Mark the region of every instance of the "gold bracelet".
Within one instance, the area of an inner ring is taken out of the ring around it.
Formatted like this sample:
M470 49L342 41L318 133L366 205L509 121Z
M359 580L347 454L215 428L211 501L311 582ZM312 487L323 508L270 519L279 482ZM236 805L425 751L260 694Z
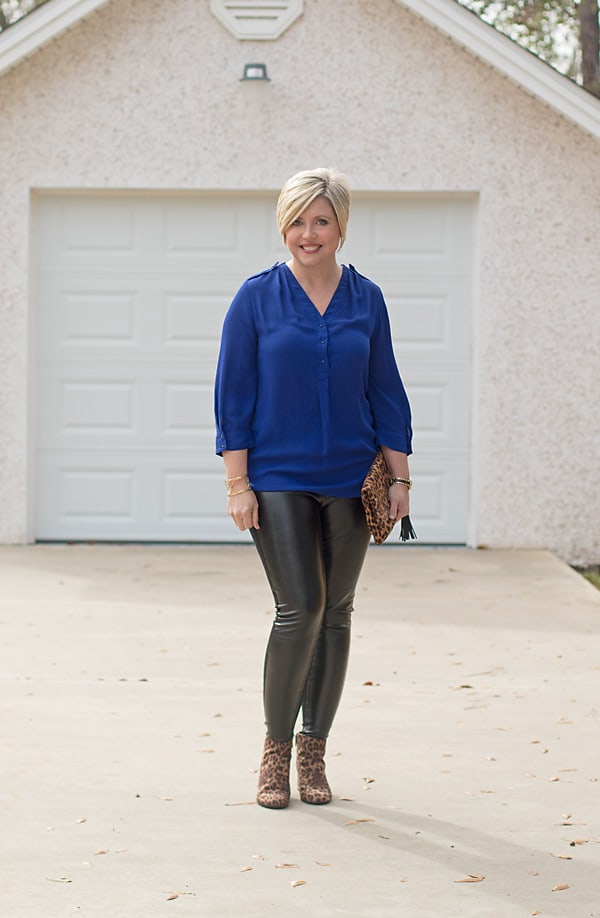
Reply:
M236 481L244 479L248 480L248 476L246 473L245 475L235 476L237 477L229 478L225 479L225 484L228 485Z
M227 492L227 496L228 498L240 494L245 493L252 490L253 489L249 486L246 488L242 489L231 492L229 491Z
M390 477L390 486L397 483L406 486L407 490L411 490L412 486L412 480L400 477Z

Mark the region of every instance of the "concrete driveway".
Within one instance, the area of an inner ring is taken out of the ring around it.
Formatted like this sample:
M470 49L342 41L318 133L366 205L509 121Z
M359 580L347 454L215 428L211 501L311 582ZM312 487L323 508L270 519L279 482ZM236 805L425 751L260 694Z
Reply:
M271 596L252 546L56 546L0 548L0 598L2 814L0 918L163 918L250 918L268 915L384 918L524 918L531 915L583 918L600 915L600 593L548 552L450 550L392 546L370 549L357 597L351 662L344 699L329 744L328 770L335 796L330 807L308 807L295 797L286 811L267 811L253 803L262 737L261 662L271 619Z

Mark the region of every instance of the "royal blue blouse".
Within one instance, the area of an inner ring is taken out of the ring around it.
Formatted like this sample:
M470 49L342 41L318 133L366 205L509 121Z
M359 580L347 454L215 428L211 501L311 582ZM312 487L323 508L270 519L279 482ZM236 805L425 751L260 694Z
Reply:
M234 297L224 321L215 388L216 451L248 449L248 473L252 487L259 491L303 490L330 496L357 497L379 444L411 454L411 416L407 396L394 358L388 314L381 289L351 267L343 266L341 279L325 313L321 315L285 263L277 265L245 281Z

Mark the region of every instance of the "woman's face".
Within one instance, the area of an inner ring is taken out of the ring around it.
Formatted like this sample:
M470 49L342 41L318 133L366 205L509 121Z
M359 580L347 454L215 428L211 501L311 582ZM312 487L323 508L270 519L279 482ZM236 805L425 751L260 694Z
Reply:
M331 203L325 197L318 197L304 210L287 231L285 238L285 243L293 258L306 267L315 267L335 259L340 240L340 229Z

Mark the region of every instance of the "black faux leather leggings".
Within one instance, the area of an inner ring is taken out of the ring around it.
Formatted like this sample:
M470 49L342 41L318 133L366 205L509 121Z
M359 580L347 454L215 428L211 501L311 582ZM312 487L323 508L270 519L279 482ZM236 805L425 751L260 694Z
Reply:
M327 737L341 697L347 666L350 644L351 616L356 586L369 542L369 535L360 498L328 497L307 492L286 491L282 492L258 492L260 530L251 531L273 593L275 604L275 617L266 651L264 670L264 704L267 735L274 740L290 740L301 707L304 733L323 738Z

